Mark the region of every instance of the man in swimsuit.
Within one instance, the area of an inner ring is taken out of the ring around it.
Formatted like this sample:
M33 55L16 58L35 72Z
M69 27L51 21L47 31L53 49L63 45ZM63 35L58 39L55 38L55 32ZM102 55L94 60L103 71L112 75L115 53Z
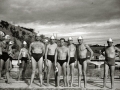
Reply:
M1 77L1 72L4 64L5 64L6 76L7 78L6 83L10 84L9 75L9 73L10 61L8 53L9 49L8 51L9 47L9 42L11 38L9 35L6 35L5 38L6 39L2 41L1 45L2 49L2 53L0 63L0 79Z
M46 50L45 56L46 64L48 69L47 70L47 84L49 87L49 81L52 64L54 66L53 64L55 60L55 51L57 47L57 44L55 42L55 38L56 37L52 36L50 38L50 44L47 45ZM53 66L53 68L54 68L54 67Z
M93 56L93 52L91 48L86 44L84 44L82 36L78 37L78 43L79 43L77 47L77 52L78 66L78 86L81 87L81 75L83 72L84 83L84 87L85 89L87 85L86 74L87 64L87 60L91 60L92 56ZM90 58L88 59L87 57L87 53L89 50L90 54ZM82 70L81 71L81 69L82 69ZM81 74L81 72L82 72L82 73Z
M71 81L70 85L72 88L73 83L74 73L74 67L76 59L75 56L76 52L76 48L74 44L73 43L73 38L71 37L69 37L68 40L69 45L68 46L70 54L70 59L69 63L70 65L70 69Z
M4 38L5 34L1 31L0 32L0 80L4 78L1 77L1 74L3 66L2 55L3 43Z
M18 68L20 68L18 76L18 80L20 80L20 77L22 73L22 77L24 80L25 76L25 72L27 67L27 60L29 59L30 62L30 58L29 53L27 47L27 42L25 41L23 41L23 44L18 57L18 66L20 66L20 58L21 60L22 66Z
M110 73L111 79L110 78L111 82L111 88L114 89L114 77L115 63L115 52L116 54L115 50L116 51L120 52L120 49L114 46L113 47L113 42L111 38L109 38L109 40L107 42L108 46L103 49L105 50L102 50L102 53L105 57L104 70L104 79L103 83L104 81L103 85L104 83L104 88L106 88L106 81L108 73L109 68L110 69Z
M68 48L65 46L64 45L65 40L66 39L62 38L60 40L60 46L58 47L57 48L55 52L55 67L57 64L58 70L57 82L57 86L59 87L60 75L61 71L60 68L62 68L63 72L64 85L65 87L68 86L68 81L67 77L68 73L67 75L68 71L67 73L68 69L69 63L70 58L69 55L69 48ZM68 58L67 59L67 57L68 57Z
M10 60L10 69L9 70L13 69L12 68L12 62L13 58L15 55L15 50L14 43L15 42L11 41L9 43L9 51L8 52Z
M32 66L32 72L31 79L29 87L30 89L35 75L36 68L36 64L38 64L38 69L40 81L40 86L42 86L42 75L43 61L43 56L45 52L45 48L44 44L40 41L40 34L37 34L35 37L35 41L31 43L29 48L29 52L31 56Z

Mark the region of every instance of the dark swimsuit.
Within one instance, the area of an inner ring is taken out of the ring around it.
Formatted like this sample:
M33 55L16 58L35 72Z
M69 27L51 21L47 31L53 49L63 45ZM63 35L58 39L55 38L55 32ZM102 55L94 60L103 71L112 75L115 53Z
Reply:
M60 60L58 58L57 62L62 66L66 61L67 63L67 60Z
M78 58L79 63L82 65L84 61L85 61L90 58Z
M70 64L75 62L75 57L70 57L69 65Z
M9 56L7 52L2 52L1 59L2 59L6 62L8 60Z
M54 55L53 55L47 55L47 59L51 61L53 64L55 57Z
M12 63L13 58L11 56L10 55L9 58Z
M28 59L27 57L22 57L21 59L21 63L23 61L25 61L26 64Z
M105 63L109 66L115 66L115 58L111 58L107 57L105 61Z
M42 53L32 53L32 57L34 58L37 63L42 56L43 56Z

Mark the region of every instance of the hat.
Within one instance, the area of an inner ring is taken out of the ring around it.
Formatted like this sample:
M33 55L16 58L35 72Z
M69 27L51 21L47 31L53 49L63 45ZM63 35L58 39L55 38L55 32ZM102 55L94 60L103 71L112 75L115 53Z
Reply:
M45 42L48 42L48 39L45 39Z
M55 39L55 36L51 36L50 39Z
M73 38L71 37L69 37L68 40L73 40Z
M111 42L112 42L114 41L110 38L106 41Z
M79 39L83 39L82 35L81 37L80 35L78 38L79 41Z
M0 35L3 36L5 36L5 34L1 31L0 30Z
M11 41L9 43L10 45L14 43L15 42Z
M11 39L10 35L6 35L5 38L6 39Z
M25 41L23 41L23 44L27 44L27 42Z
M36 36L40 36L40 33L37 33Z

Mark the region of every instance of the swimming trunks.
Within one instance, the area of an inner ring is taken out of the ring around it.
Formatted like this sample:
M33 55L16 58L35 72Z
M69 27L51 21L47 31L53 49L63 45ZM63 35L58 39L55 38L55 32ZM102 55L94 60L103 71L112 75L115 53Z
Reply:
M37 63L42 56L42 53L32 53L32 57L36 60Z
M75 58L74 57L70 57L69 65L70 64L75 62Z
M11 56L10 55L9 58L12 63L13 58Z
M1 59L2 59L6 62L8 60L9 56L7 52L2 52Z
M47 59L51 61L53 64L55 57L54 55L53 55L47 55Z
M90 58L78 58L79 63L82 65L84 61L85 61Z
M28 59L27 57L22 57L21 59L21 63L23 61L25 61L26 64Z
M66 62L68 61L66 60L57 60L57 61L61 66Z
M115 58L111 58L107 57L105 61L105 63L109 66L115 66Z

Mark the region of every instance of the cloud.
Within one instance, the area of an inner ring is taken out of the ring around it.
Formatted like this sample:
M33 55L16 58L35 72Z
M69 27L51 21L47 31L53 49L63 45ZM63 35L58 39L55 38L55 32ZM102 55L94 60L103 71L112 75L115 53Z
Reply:
M6 20L16 22L14 23L22 22L27 23L34 22L38 22L41 24L48 24L49 22L53 24L59 23L57 24L65 23L63 24L74 23L80 23L93 22L97 22L109 20L113 19L120 18L120 7L118 3L120 3L120 1L118 0L97 0L36 0L32 1L26 0L3 0L5 1L1 1L0 6L1 7L0 10L1 14L0 17L1 17Z

